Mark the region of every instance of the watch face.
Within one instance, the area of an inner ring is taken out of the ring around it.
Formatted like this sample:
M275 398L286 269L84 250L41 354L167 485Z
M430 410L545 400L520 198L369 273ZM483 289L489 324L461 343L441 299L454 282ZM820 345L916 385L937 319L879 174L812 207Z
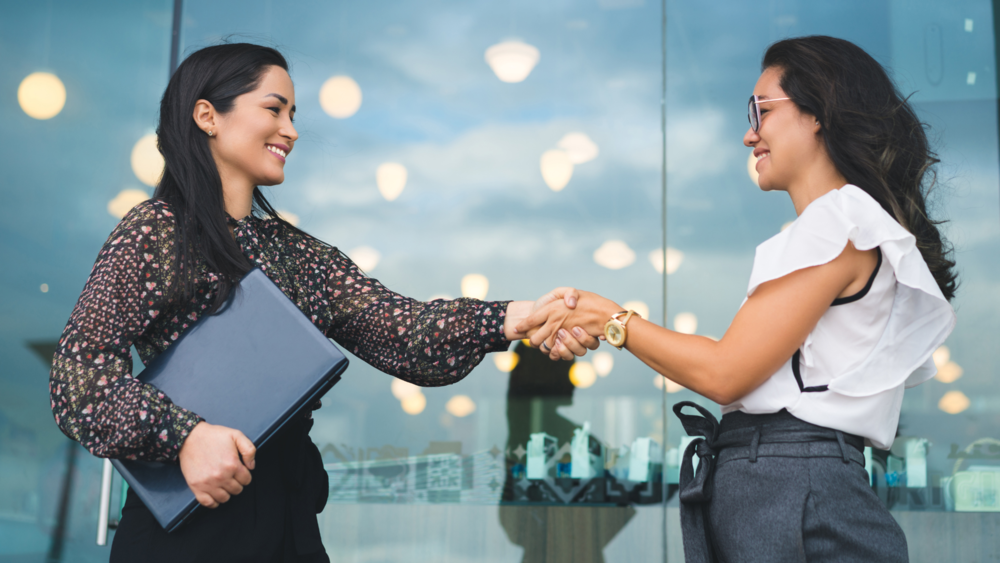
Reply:
M612 322L605 327L605 335L606 339L611 345L620 346L624 341L625 334L623 328L616 323Z

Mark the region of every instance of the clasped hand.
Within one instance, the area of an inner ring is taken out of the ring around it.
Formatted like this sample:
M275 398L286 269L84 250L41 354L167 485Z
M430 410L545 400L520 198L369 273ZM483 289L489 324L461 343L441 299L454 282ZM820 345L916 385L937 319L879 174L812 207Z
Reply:
M547 353L552 360L561 359L568 360L576 356L583 356L587 349L595 350L603 336L603 327L611 315L621 310L615 303L596 294L569 288L558 288L536 301L530 314L518 322L515 328L518 333L526 335L530 340L531 345Z

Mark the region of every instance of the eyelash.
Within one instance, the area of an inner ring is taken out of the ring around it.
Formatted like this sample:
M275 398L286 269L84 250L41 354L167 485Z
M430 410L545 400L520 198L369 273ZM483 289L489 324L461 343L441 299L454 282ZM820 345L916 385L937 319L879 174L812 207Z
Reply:
M273 111L276 115L276 116L280 114L280 108L276 107L269 107L268 110ZM293 124L295 121L294 116L290 116L290 120Z

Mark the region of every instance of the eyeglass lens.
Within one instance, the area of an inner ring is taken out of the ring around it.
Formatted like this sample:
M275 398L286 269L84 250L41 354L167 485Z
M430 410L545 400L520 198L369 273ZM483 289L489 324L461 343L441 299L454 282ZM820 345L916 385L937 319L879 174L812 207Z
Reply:
M759 127L759 120L757 110L757 106L753 96L751 96L748 103L748 118L752 129L756 132Z

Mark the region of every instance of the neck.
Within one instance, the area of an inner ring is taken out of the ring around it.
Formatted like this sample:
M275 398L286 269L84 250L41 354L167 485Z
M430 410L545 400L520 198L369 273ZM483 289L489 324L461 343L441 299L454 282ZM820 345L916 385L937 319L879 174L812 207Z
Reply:
M219 171L222 185L225 209L226 213L234 219L240 220L247 216L251 213L255 186L244 178L230 174L220 166Z
M843 187L848 182L833 165L829 159L819 159L815 166L808 168L803 175L789 186L787 190L792 200L797 215L801 215L804 210L815 200L829 192Z

